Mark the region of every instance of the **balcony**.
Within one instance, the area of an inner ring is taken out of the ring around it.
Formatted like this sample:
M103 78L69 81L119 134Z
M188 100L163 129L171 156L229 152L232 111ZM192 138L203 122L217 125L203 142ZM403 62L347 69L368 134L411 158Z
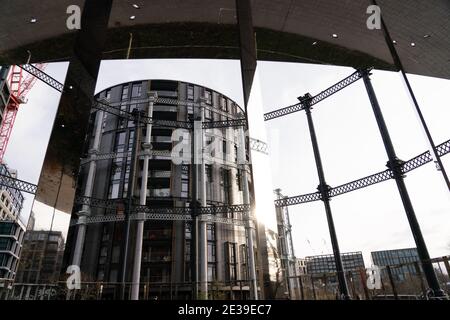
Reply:
M157 92L158 97L163 97L176 98L178 97L178 92L176 91L160 90L155 91Z
M153 189L147 190L147 196L150 197L164 198L171 197L171 193L170 188L156 188L158 189Z
M156 105L153 107L153 111L156 112L177 112L178 110L177 106L165 105Z

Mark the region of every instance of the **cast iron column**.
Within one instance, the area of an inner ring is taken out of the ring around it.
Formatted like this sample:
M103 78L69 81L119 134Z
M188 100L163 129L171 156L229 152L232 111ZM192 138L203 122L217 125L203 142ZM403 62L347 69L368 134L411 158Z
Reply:
M411 85L405 71L404 67L398 54L393 41L388 30L384 20L381 15L381 20L382 28L385 40L395 64L395 65L400 71L401 77L404 83L407 92L416 113L422 126L422 128L430 146L430 153L432 157L436 163L443 176L445 182L449 191L450 191L450 181L443 164L437 151L436 150L436 146L434 142L418 103ZM379 6L375 0L371 0L373 4Z
M397 158L389 133L370 79L370 70L361 70L364 82L382 138L389 159L388 166L393 172L393 176L396 182L411 229L417 248L418 253L428 284L432 290L435 297L446 297L440 286L432 264L430 258L421 230L404 181L404 177L402 171L402 166L403 162Z
M238 162L241 167L242 173L240 178L241 180L242 186L243 204L249 206L249 210L243 214L243 218L245 222L245 232L247 251L248 271L249 269L248 277L250 290L249 295L250 300L259 300L259 295L256 271L256 265L254 249L254 241L253 241L256 223L253 217L251 206L249 183L248 182L249 179L247 171L246 147L244 127L240 127L238 130L238 140L239 144L238 149Z
M199 206L198 195L198 161L199 161L197 152L199 145L197 140L199 136L195 133L196 121L202 121L195 109L192 123L191 140L191 148L192 192L190 205L192 210L191 215L192 219L191 230L190 262L191 270L191 280L193 291L193 300L198 300L199 285L198 281L199 275L199 250L198 245L199 231L198 210Z
M142 257L143 237L145 222L145 213L141 212L138 212L138 218L136 230L136 239L133 270L131 300L139 300L139 298ZM152 146L151 141L152 124L149 120L146 125L146 133L142 147L145 153L143 161L140 195L139 204L144 207L147 203L147 194L149 170L149 164ZM157 93L149 92L149 102L147 110L147 119L151 119L153 116L153 106L157 98Z
M198 164L199 172L198 180L199 186L197 191L200 204L202 208L206 208L207 205L206 192L205 162L203 153L203 149L205 145L205 132L201 126L205 122L204 113L206 106L204 97L201 99L200 114L201 121L196 121L194 127L194 132L198 150L195 151L198 156ZM199 230L198 234L199 238L198 237L199 277L199 282L200 300L208 300L208 268L207 237L207 223L204 219L204 215L202 215L198 222L198 226Z
M138 140L140 139L140 131L141 111L136 108L133 112L135 127L133 143L131 159L130 170L130 174L128 182L127 203L126 216L124 252L123 255L122 267L121 280L121 299L125 301L126 284L127 272L128 256L129 244L131 221L131 215L133 207L133 197L136 172L135 167L136 167L137 155Z
M318 189L321 194L321 200L323 201L326 213L328 225L336 267L337 275L341 297L342 299L349 300L350 298L347 284L345 276L337 237L333 219L328 194L330 188L326 183L322 163L315 130L311 112L310 100L312 96L308 94L298 99L304 104L313 148L316 165L320 183Z

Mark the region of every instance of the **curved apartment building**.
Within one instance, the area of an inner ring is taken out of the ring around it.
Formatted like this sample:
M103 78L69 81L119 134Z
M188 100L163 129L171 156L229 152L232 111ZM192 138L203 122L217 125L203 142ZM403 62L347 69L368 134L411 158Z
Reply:
M68 238L62 274L69 265L80 265L82 282L102 283L101 298L134 298L145 299L185 299L196 298L192 278L192 267L198 268L197 284L201 295L208 293L209 298L251 298L252 279L256 282L262 268L249 257L249 244L253 241L254 259L258 261L256 235L253 222L245 227L246 210L240 205L252 203L251 169L247 162L249 155L243 126L233 125L233 120L245 119L245 113L235 102L220 93L201 86L183 82L162 80L146 80L117 85L100 92L96 97L101 103L92 111L86 150L77 191L78 199L82 198L74 208ZM200 214L197 242L192 242L193 232L190 210L196 205ZM192 165L194 156L190 152L193 143L197 143L204 156L198 165ZM198 243L198 265L192 264L192 243ZM126 219L133 216L127 230ZM263 286L254 284L257 292ZM190 136L193 131L197 132L191 141ZM194 192L198 201L192 202ZM251 242L246 235L252 233ZM136 120L138 110L141 120Z

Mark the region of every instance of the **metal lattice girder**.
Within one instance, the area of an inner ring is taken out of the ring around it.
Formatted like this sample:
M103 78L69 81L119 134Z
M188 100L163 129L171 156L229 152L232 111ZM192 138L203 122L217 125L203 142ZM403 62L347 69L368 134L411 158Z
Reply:
M74 202L74 204L83 205L87 205L87 206L114 210L118 208L119 205L123 205L124 201L124 199L99 199L90 197L82 196L76 196Z
M212 215L230 213L248 213L250 209L250 205L230 205L228 206L221 206L201 207L197 208L197 215ZM188 207L183 207L161 208L153 208L146 206L134 206L132 210L133 213L157 213L166 214L191 215L192 213L192 209Z
M304 110L304 105L300 103L293 105L280 109L264 114L264 121L268 121L271 120L290 114Z
M181 100L168 98L160 98L158 97L155 102L157 103L161 103L171 105L178 105L191 106L200 107L201 105L201 104L190 101Z
M246 121L245 117L240 119L234 119L219 121L203 122L202 124L202 128L204 129L217 128L236 127L245 127L246 125Z
M118 153L114 153L96 154L95 155L88 158L85 158L81 160L81 165L83 165L92 161L98 161L114 159L119 158L126 158L131 156L131 152L122 152ZM171 151L167 150L152 150L148 151L143 151L138 153L138 157L139 155L141 157L146 155L153 156L160 156L171 157Z
M98 100L93 102L93 108L101 110L119 117L125 118L131 121L134 120L133 114L129 112L119 109L124 105L135 105L149 102L151 98L145 99L137 99L125 102L110 103L105 100ZM163 120L153 119L145 116L141 116L141 123L145 124L150 123L155 126L173 128L193 129L193 122L172 120ZM240 119L232 119L219 121L203 122L201 127L204 129L247 126L245 117ZM156 102L163 102L169 104L174 104L181 105L188 104L195 105L195 103L191 102L163 98L163 99L158 98Z
M437 151L439 156L441 156L441 157L450 153L450 140L447 140L447 141L435 147Z
M418 156L417 156L410 160L406 162L402 165L402 172L405 173L409 172L422 166L432 161L433 160L431 155L429 151L427 151Z
M278 207L283 207L296 205L306 203L313 202L321 200L321 194L318 192L314 192L316 193L312 193L293 197L287 197L283 199L275 200L275 206Z
M392 170L386 170L352 182L350 182L334 188L331 188L329 192L329 197L333 197L347 193L357 190L382 182L386 181L393 178Z
M64 84L61 83L41 70L30 64L26 64L18 66L27 72L48 85L61 93L64 89Z
M81 161L81 165L84 165L92 161L100 161L113 159L120 158L126 158L131 156L131 152L123 152L117 153L111 152L113 153L95 154L92 155L88 158L83 158ZM250 149L268 155L268 147L266 143L260 140L256 139L250 138ZM138 153L139 157L142 157L146 155L153 156L172 157L172 152L169 150L151 150L147 151L142 151ZM217 157L217 161L219 159L222 164L225 160L221 158ZM233 162L229 162L228 165L237 165Z
M114 153L96 154L92 155L91 157L82 159L81 161L81 165L83 165L92 161L98 161L114 159L119 158L125 158L131 156L131 152L124 152L116 153L112 152Z
M315 96L311 98L310 103L310 107L322 101L340 91L362 78L362 73L358 70L351 75L332 86ZM267 121L271 120L290 114L304 110L305 107L301 101L300 103L293 105L280 109L264 114L264 120Z
M329 196L334 197L370 186L382 182L389 180L393 178L393 172L389 169L355 181L347 183L337 187L331 188L329 191ZM432 157L429 151L427 151L402 164L402 172L405 173L412 171L428 163L433 161ZM290 206L309 202L310 196L316 193L304 195L275 201L275 206L278 207ZM440 157L450 153L450 140L447 141L437 146L436 149ZM320 197L312 201L320 200Z
M268 146L267 143L264 142L260 140L252 138L249 139L250 145L250 149L255 151L263 153L267 155L269 154Z
M359 69L346 78L340 81L334 85L323 91L311 99L311 106L312 106L322 101L340 91L361 79L362 77L362 73ZM368 69L369 72L372 69Z
M113 105L104 100L94 100L92 106L92 108L104 111L105 112L109 113L118 117L124 118L130 121L131 121L135 120L132 114L126 111L124 111L120 109L120 105L116 106Z
M402 172L405 173L409 172L422 166L428 163L433 161L433 159L429 151L428 151L419 155L404 163L402 167ZM440 157L441 157L449 153L450 153L450 140L449 140L437 146L436 147L437 152Z
M14 178L6 175L0 174L0 186L2 186L15 189L24 192L32 194L35 194L37 190L37 185L21 180L17 179Z
M192 217L189 215L185 215L166 213L146 213L143 218L146 220L186 221L192 221ZM87 217L85 223L88 224L104 223L113 222L121 222L125 221L125 215L106 215L102 216L91 216ZM210 222L214 222L218 223L234 225L245 226L245 221L241 219L228 218L224 217L219 217L208 215L201 217L201 221ZM130 220L133 221L138 220L142 218L139 214L130 214ZM76 220L71 220L70 226L74 226L80 223Z
M126 199L99 199L82 196L78 196L74 199L76 204L87 205L91 207L95 207L114 210L123 205ZM218 206L202 207L197 208L197 215L212 215L230 213L248 213L250 210L250 205L243 204L239 205ZM132 208L132 214L140 213L163 214L190 215L192 214L192 209L188 207L153 208L148 206L134 205Z

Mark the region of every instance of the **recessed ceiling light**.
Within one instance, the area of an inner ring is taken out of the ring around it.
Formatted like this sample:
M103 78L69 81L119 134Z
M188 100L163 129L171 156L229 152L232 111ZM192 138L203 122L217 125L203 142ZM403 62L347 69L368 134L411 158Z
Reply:
M140 6L137 4L132 4L133 8L138 9L140 9Z
M37 18L32 17L30 20L30 23L36 23L37 22Z
M430 34L426 34L422 37L426 38L430 38L432 36Z
M338 38L338 35L336 34L332 34L333 39L334 38Z
M130 16L129 19L131 20L135 20L136 16L132 15L134 16Z
M417 46L416 45L416 43L412 42L411 45L413 47Z

